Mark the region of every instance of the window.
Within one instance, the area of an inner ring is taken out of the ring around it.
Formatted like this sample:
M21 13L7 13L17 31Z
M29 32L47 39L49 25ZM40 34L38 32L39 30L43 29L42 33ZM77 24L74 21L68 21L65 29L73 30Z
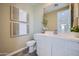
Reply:
M11 15L10 20L11 18L10 23L10 27L11 33L11 37L22 36L28 34L29 31L28 30L29 27L28 22L28 13L25 11L21 9L17 8L13 6L11 6L11 10L10 8L11 12L10 17Z
M27 34L27 29L26 31L27 27L27 24L23 23L19 23L19 35L22 35Z
M64 10L62 10L57 13L57 26L58 32L70 32L71 22L71 17L70 19L71 14L70 16L70 10L68 9Z

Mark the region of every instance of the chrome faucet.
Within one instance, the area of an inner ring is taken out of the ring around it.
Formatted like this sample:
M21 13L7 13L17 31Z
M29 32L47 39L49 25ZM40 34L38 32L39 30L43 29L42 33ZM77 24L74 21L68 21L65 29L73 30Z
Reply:
M57 29L55 29L54 32L54 34L58 34L57 31Z

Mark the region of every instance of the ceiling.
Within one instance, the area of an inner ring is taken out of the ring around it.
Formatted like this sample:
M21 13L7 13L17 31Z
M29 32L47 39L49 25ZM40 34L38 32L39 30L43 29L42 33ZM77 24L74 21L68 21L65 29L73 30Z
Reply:
M29 3L29 5L33 6L37 6L41 5L44 6L45 10L45 13L47 13L60 9L65 7L69 5L68 3Z
M45 8L45 13L51 12L57 10L65 7L69 5L70 4L64 3L53 3L55 4L51 4Z
M61 8L65 7L70 4L67 3L21 3L23 4L18 4L22 6L29 5L33 7L37 7L35 6L39 7L40 5L44 7L45 9L45 13L46 13L57 10Z

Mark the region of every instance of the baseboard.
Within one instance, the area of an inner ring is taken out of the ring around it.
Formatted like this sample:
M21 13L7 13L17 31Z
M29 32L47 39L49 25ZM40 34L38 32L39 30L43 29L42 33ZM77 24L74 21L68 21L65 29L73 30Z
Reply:
M11 56L15 55L20 52L21 52L26 49L28 48L26 47L19 49L8 54L5 56Z
M0 53L0 56L4 56L8 54L9 53Z

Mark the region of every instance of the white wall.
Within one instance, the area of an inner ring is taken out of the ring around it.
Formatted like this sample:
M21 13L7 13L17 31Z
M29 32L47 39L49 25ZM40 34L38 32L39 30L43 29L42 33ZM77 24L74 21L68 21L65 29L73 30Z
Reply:
M45 8L49 5L51 4L40 4L38 5L33 7L34 9L33 8L34 13L33 11L34 17L34 22L33 20L34 24L33 27L34 25L34 33L38 33L42 32L42 28L43 26L42 22L43 20L44 8Z
M41 7L39 6L38 8L37 5L34 9L34 22L33 20L34 24L34 33L38 33L42 31L42 23L43 15L43 11Z

